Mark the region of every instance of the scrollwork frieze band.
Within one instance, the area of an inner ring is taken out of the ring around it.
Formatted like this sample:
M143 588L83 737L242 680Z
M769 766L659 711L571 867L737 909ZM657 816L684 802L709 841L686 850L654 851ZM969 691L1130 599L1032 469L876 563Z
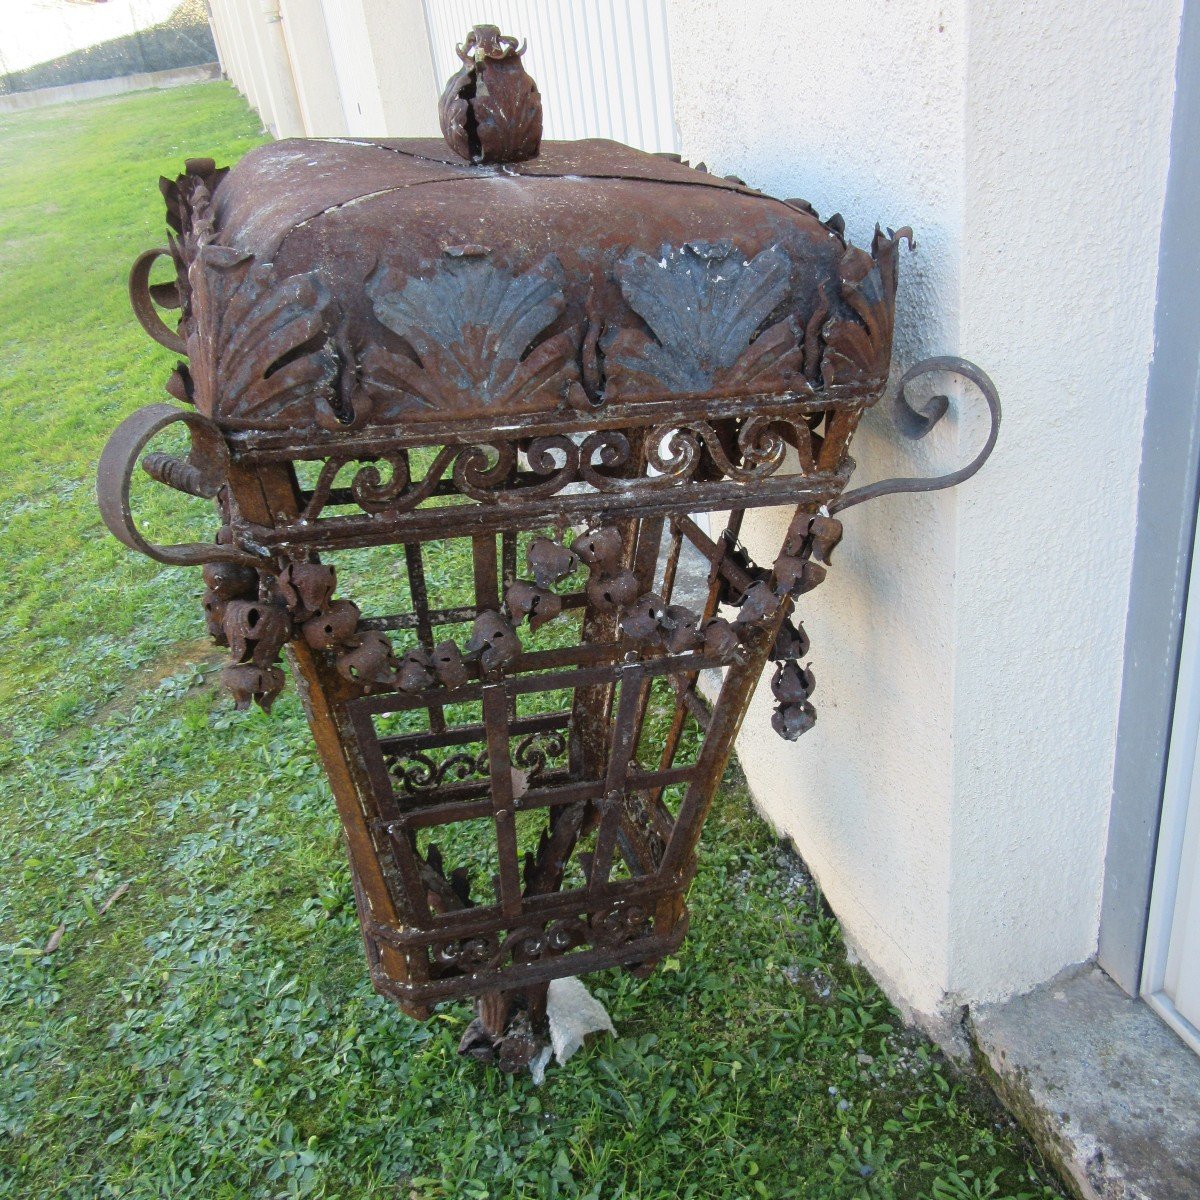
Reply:
M420 478L414 477L410 452L396 450L371 461L334 456L324 461L301 515L306 523L318 520L329 505L351 503L367 513L393 515L408 512L447 487L482 504L509 504L550 497L573 485L584 485L604 494L659 488L700 478L722 477L749 484L775 475L782 467L788 445L798 448L802 470L812 471L812 437L806 418L772 415L723 424L694 419L575 434L564 433L440 447ZM645 468L635 470L633 439L645 445ZM336 487L337 478L348 468L354 468L347 487Z
M463 750L439 760L421 751L383 751L383 757L391 776L408 795L415 795L436 790L451 782L461 782L488 775L488 758L486 748L475 752ZM566 753L566 738L562 730L536 730L515 740L511 759L513 767L525 772L528 781L534 781Z

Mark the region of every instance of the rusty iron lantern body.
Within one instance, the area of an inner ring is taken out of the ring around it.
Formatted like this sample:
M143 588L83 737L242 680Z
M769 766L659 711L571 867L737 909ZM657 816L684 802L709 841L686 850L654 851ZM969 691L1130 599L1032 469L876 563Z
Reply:
M699 834L751 696L768 660L774 661L775 730L792 739L815 720L806 639L793 603L823 580L842 528L833 513L877 494L949 486L979 468L995 440L1000 407L986 375L960 359L929 359L903 380L896 409L917 436L941 417L944 399L916 413L903 396L912 377L953 371L977 384L992 408L991 436L972 464L938 480L893 480L848 493L850 436L888 380L900 238L877 230L869 253L848 245L839 217L822 223L804 201L781 201L686 164L602 140L540 144L541 102L513 41L481 26L470 34L440 107L446 140L289 140L257 148L229 172L201 159L164 184L170 246L143 254L130 276L134 310L153 338L183 357L166 388L183 406L155 404L130 416L113 435L98 469L100 509L116 537L165 564L204 566L209 631L231 654L222 678L241 704L269 705L284 684L278 657L286 649L341 816L372 982L418 1019L443 999L472 995L480 1004L463 1049L513 1070L530 1059L541 1031L548 980L616 965L644 973L682 941ZM141 466L162 484L214 500L222 523L213 543L153 546L131 517L128 488L140 455L157 432L178 421L190 429L188 458L148 453ZM343 551L397 546L409 598L401 610L366 613L338 591L334 562ZM470 544L474 603L437 608L425 585L429 554L459 538ZM795 512L775 562L756 566L738 542L744 512L784 504ZM481 822L496 870L481 876L443 856L438 830ZM693 609L672 597L683 552L698 552L708 564L707 597ZM666 732L648 747L642 731L653 695L670 699ZM534 649L529 633L574 618L579 635ZM699 672L716 666L725 676L711 709L696 692ZM175 283L151 286L149 269L160 255L174 260ZM695 514L723 513L724 530L712 537ZM684 762L678 755L689 724L700 748ZM179 308L178 330L164 323L157 307Z

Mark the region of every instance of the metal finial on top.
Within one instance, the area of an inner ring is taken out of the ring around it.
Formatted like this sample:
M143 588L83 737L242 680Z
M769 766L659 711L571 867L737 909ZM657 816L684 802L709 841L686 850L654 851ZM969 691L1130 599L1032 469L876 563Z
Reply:
M476 164L525 161L538 155L542 130L542 106L537 86L520 62L526 46L493 25L476 25L457 49L464 66L448 81L439 104L439 119L446 142L458 155Z

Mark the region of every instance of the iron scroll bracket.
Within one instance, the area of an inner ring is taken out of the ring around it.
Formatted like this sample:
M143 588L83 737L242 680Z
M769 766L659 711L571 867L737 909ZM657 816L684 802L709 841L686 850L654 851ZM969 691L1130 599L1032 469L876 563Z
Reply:
M996 444L1001 418L1001 405L998 391L989 376L973 362L954 356L935 356L915 364L902 377L892 407L893 420L904 436L915 440L924 437L947 413L950 400L943 394L935 394L919 409L913 406L907 395L908 388L916 379L929 374L953 375L968 380L981 394L988 406L990 417L990 430L983 447L969 463L956 471L937 477L904 477L890 478L844 493L828 505L831 514L870 500L890 494L934 491L956 486L975 475L990 456Z
M164 322L157 310L156 302L167 308L179 308L179 295L176 283L151 285L149 281L152 267L160 257L171 257L168 249L159 247L145 251L135 260L129 276L129 291L132 309L138 321L153 340L176 353L186 356L187 348L184 338Z
M97 501L105 525L120 542L152 559L168 565L189 566L218 562L238 563L254 567L264 566L264 559L234 545L211 543L188 543L163 546L148 541L138 529L131 510L130 489L139 454L158 433L177 422L187 424L193 446L187 460L165 455L148 455L142 464L148 475L176 490L201 497L215 497L227 477L228 451L218 427L199 413L179 409L165 403L143 407L126 418L112 434L100 458L97 474Z

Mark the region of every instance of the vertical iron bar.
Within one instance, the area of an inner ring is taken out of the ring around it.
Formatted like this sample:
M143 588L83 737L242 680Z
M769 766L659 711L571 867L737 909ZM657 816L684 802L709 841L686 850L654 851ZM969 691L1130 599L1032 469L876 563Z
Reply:
M620 680L620 697L618 702L613 740L605 780L605 793L600 805L602 816L598 831L588 884L589 893L593 898L606 887L611 869L613 854L625 799L624 792L638 728L636 717L639 710L644 711L645 699L649 679L642 665L634 663L622 666Z
M498 610L500 602L496 539L494 534L474 536L472 540L475 600L477 611Z
M507 689L501 684L487 684L483 689L483 716L486 730L491 796L497 840L500 901L502 911L506 917L520 916L522 905L514 801L513 776L509 748L509 730Z
M501 535L501 596L507 595L508 589L517 579L517 533L505 529ZM511 722L517 719L517 703L515 694L509 694L508 699L508 717Z
M664 517L646 517L640 523L637 545L632 569L637 578L642 592L652 591L655 579L659 551L664 523Z
M431 650L434 642L429 610L427 587L424 573L422 544L418 542L405 543L405 556L414 614L416 618L419 642L427 650ZM433 732L444 732L446 725L444 711L441 705L431 703L428 709L430 727Z
M517 579L517 536L515 532L504 530L501 535L502 557L502 591L507 591L507 588Z
M677 520L673 519L671 523L671 535L667 557L664 566L663 579L659 593L665 604L670 604L673 593L676 576L682 548L683 536Z

